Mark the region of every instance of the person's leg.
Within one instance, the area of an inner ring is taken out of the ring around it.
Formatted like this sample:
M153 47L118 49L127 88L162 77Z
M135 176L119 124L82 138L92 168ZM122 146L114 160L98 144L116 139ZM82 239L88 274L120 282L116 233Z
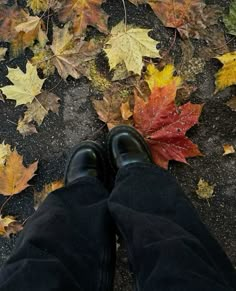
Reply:
M93 161L98 159L92 148L90 153L86 152L86 147L82 146L84 151L81 158L81 148L75 151L77 156L73 156L67 168L66 182L67 186L50 194L38 210L27 222L21 234L14 252L0 272L0 290L44 291L51 290L57 290L108 291L112 290L115 255L115 238L113 224L107 206L108 192L96 176L98 165ZM102 173L101 165L98 173Z
M113 167L120 168L116 180L115 187L108 202L109 209L126 243L133 273L134 272L137 290L147 291L154 290L197 290L209 290L214 291L235 289L235 272L230 262L219 245L203 224L190 202L186 197L174 178L167 172L151 164L143 141L132 129L119 128L111 132L109 141L110 153Z

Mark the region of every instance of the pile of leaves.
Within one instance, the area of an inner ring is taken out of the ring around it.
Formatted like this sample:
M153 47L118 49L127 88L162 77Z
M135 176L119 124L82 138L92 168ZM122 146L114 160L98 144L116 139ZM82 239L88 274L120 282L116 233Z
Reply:
M223 30L217 25L222 18L229 34L236 36L236 1L234 0L228 12L215 5L206 5L204 0L132 0L120 1L120 5L124 6L125 18L112 28L108 27L109 17L102 8L103 0L28 0L24 5L0 0L0 62L5 62L23 55L27 60L25 68L8 67L7 77L10 82L0 88L1 107L7 99L24 108L24 115L19 117L16 130L24 136L37 134L49 111L58 114L60 106L60 98L50 90L44 90L49 75L58 74L65 83L69 76L75 79L87 77L91 83L103 96L102 100L94 100L93 104L98 116L110 128L122 124L133 126L143 135L149 146L156 164L167 169L170 160L186 163L186 158L203 155L198 147L186 136L186 132L198 122L204 104L193 104L189 101L191 94L197 90L194 82L197 75L203 71L206 61L215 58L224 65L216 74L216 92L236 84L236 51L229 51ZM2 141L0 148L0 194L11 197L25 189L37 169L37 162L25 167L21 156ZM137 6L142 5L150 6L158 21L174 32L173 42L168 51L163 48L159 39L153 39L150 35L151 29L136 26L127 22L126 7L128 1ZM0 216L0 234L8 235L23 227L12 216ZM181 60L171 58L171 50L176 44L177 36L182 52ZM44 187L43 191L35 196L44 198L46 193L63 185L58 181ZM98 60L104 58L111 70L106 74L96 65ZM200 51L193 46L193 40L201 40L205 45ZM235 96L227 104L236 111Z

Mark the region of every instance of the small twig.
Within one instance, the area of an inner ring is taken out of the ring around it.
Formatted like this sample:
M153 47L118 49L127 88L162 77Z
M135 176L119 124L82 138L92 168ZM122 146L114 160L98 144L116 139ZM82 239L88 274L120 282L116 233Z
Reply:
M14 122L8 119L7 118L7 122L11 123L15 125L16 125L18 124Z
M53 90L59 86L59 85L63 80L64 79L60 79L60 80L54 87L47 91L49 92L53 91Z
M14 196L11 196L7 198L2 205L0 209L0 214L2 214L2 211L7 202L9 202L9 200Z
M125 29L125 33L127 30L127 11L126 7L125 0L122 0L123 5L124 9L124 13L125 15L124 19Z
M162 57L163 58L165 58L170 52L174 46L176 41L177 35L177 31L175 28L175 32L174 37L169 49Z
M25 219L22 223L22 226L24 226L24 225L27 221L32 215L31 215Z

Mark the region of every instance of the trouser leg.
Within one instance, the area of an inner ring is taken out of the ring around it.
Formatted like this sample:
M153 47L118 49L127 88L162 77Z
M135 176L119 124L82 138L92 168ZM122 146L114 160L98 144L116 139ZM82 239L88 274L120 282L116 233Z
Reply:
M235 283L235 272L229 260L219 245L203 224L192 205L174 179L169 173L153 165L143 164L132 164L121 169L117 175L116 184L108 202L109 209L127 245L130 263L135 276L136 289L144 291L165 290L198 290L209 290L213 291L224 290L231 290Z
M99 181L92 177L80 178L77 183L49 194L49 195L43 204L27 222L21 234L13 254L2 269L0 275L0 290L20 290L24 291L41 290L39 291L55 290L110 291L112 287L114 263L115 241L113 225L107 206L108 192Z

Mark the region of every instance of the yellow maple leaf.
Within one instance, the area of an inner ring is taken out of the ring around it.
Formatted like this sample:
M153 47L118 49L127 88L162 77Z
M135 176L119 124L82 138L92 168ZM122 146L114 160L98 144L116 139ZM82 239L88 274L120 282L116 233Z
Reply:
M5 196L14 195L18 193L19 193L29 186L28 181L34 176L37 169L38 162L35 162L27 167L26 168L23 164L23 157L18 154L16 150L15 150L11 152L11 154L7 156L4 166L0 168L0 194L7 195Z
M145 75L145 79L149 86L150 90L152 90L156 87L161 88L167 86L173 82L174 80L176 85L178 87L180 86L182 82L181 77L177 76L174 76L175 67L171 64L166 65L163 70L159 71L153 64L149 64L147 67L147 70Z
M50 8L49 1L47 0L27 0L27 6L31 8L34 13L35 14L39 14L37 13L43 12Z
M35 191L34 194L34 207L36 211L40 205L45 199L48 195L49 193L61 188L65 185L64 184L63 180L56 180L58 181L54 181L51 183L44 185L43 190L39 192Z
M31 103L35 97L36 96L41 93L41 89L45 79L40 79L38 76L37 72L37 68L34 66L29 62L26 65L26 73L25 73L18 68L14 69L12 68L8 68L8 74L7 76L9 80L14 84L3 87L1 89L3 93L6 97L7 99L11 99L16 101L16 106L23 104Z
M7 157L11 153L11 149L10 145L6 144L3 142L4 143L0 144L0 167L4 165Z
M117 26L113 27L111 32L111 36L106 45L105 51L109 60L110 69L114 69L118 64L125 63L126 68L128 72L132 72L136 74L140 75L143 67L142 57L159 58L160 56L159 52L156 47L159 42L154 40L147 35L152 30L148 29L142 29L137 27L129 26L128 24L127 28L122 20Z
M217 72L216 77L216 91L219 91L225 89L225 88L236 84L236 51L228 53L218 57L217 58L223 65L223 67Z

